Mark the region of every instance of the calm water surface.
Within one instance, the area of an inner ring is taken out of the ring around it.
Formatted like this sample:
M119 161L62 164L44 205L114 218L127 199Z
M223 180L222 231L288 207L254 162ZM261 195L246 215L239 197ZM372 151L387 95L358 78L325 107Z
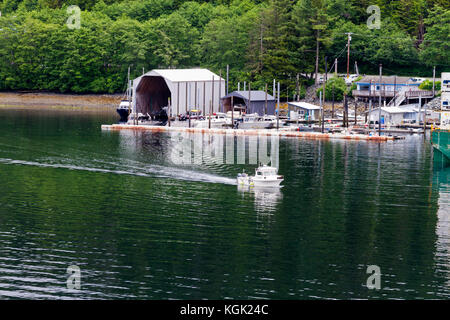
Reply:
M226 298L241 299L264 298L271 299L450 298L450 169L440 169L433 163L431 146L419 136L409 136L405 141L378 143L281 139L279 156L280 173L285 176L284 187L277 192L262 190L239 190L233 179L243 169L253 171L254 165L221 164L210 161L200 165L182 165L174 163L171 157L171 137L167 134L124 132L102 132L99 125L116 121L114 113L86 113L59 111L0 110L0 299L217 299ZM366 287L367 265L378 265L381 270L381 290L370 290ZM67 268L70 264L81 267L81 291L66 288Z

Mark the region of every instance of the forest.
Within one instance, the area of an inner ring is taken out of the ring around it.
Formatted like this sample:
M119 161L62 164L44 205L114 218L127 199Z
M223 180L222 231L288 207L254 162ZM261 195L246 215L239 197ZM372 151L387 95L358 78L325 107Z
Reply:
M345 73L347 68L347 33L351 33L349 72L354 73L355 60L360 73L377 74L379 65L383 65L384 74L432 77L433 66L438 73L450 70L450 0L224 0L200 1L164 0L22 0L0 0L0 90L31 90L80 93L116 93L125 91L127 71L130 66L132 78L152 69L163 68L206 67L223 76L229 64L230 89L235 89L238 81L252 82L252 88L260 88L277 78L288 93L294 91L297 73L303 84L310 84L316 69L322 73L325 69L325 57L327 57L327 70L334 72L333 62L338 59L338 73ZM374 12L367 9L371 4L380 7L379 28L370 27ZM80 6L79 26L73 26L75 11L73 5Z

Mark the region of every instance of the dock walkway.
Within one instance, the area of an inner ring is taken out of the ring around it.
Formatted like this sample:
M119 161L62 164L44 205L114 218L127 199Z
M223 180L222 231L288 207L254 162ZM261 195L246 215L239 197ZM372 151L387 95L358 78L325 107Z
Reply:
M106 131L129 130L133 130L159 132L186 132L191 133L214 134L237 135L235 136L246 135L260 135L286 137L294 137L310 139L319 139L330 140L334 139L347 140L360 140L380 142L395 140L397 138L393 136L372 136L360 134L346 133L331 133L309 132L296 131L292 130L287 130L284 128L278 130L272 129L240 129L200 128L176 127L139 125L121 124L114 124L110 125L102 125L101 128Z

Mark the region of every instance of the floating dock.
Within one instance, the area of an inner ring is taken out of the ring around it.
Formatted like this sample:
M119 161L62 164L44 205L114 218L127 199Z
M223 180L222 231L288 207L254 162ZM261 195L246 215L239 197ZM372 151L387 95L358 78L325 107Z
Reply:
M318 139L331 140L335 139L346 140L360 140L380 142L396 140L404 138L405 137L383 136L372 136L360 134L331 133L309 132L281 129L241 129L201 128L176 127L162 126L136 125L124 124L114 124L110 125L102 125L100 129L108 131L131 130L158 132L182 132L208 134L216 134L233 135L237 136L246 135L252 136L257 135L287 137L295 137L309 139Z

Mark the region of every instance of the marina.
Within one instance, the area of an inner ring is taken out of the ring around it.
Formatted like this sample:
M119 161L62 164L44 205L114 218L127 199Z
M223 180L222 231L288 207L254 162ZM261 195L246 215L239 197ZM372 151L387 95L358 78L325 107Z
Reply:
M0 300L103 300L98 311L131 313L119 300L132 301L152 316L170 319L286 319L311 311L336 315L336 304L325 301L398 300L450 300L450 0L355 1L339 0L119 0L97 1L0 0ZM326 309L304 300L320 300ZM376 313L386 316L386 310L378 307ZM22 310L12 301L12 312Z
M249 136L259 135L285 137L293 137L315 139L330 139L353 140L379 141L390 141L398 139L403 139L404 137L391 136L385 135L382 136L357 134L326 133L316 132L306 132L298 131L294 128L283 130L261 129L242 129L236 130L232 129L206 128L173 127L164 126L146 125L113 124L111 125L101 125L101 130L136 130L154 132L179 132L202 133L213 134L236 135L251 135Z
M0 109L0 193L1 239L0 258L0 293L3 298L50 299L218 299L229 297L240 299L314 299L320 298L391 299L427 298L444 299L449 298L448 199L450 193L448 168L438 168L433 162L433 147L420 135L407 135L405 139L384 143L370 143L361 140L327 139L279 139L278 173L284 176L281 188L237 186L236 176L244 171L253 176L258 164L249 163L248 153L243 163L219 163L205 153L200 164L194 156L188 164L174 162L173 151L176 147L172 131L124 130L100 130L100 124L117 121L115 107L106 111L88 114L72 110ZM364 285L367 278L366 265L379 264L383 271L383 290L368 290ZM66 289L66 267L75 263L80 266L83 274L81 291ZM195 134L190 138L195 141L202 136L214 138L219 135ZM238 147L240 140L252 136L237 136L234 146Z

